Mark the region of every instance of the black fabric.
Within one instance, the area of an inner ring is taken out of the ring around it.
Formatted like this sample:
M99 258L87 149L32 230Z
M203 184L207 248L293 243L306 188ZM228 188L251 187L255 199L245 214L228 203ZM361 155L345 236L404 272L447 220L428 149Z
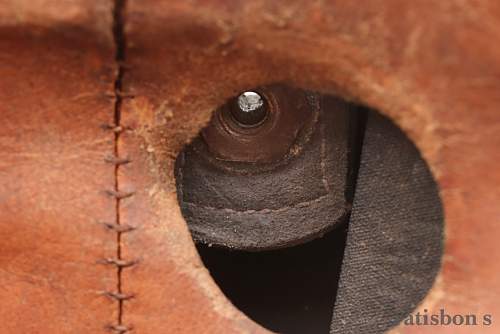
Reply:
M338 290L330 332L363 334L382 333L396 325L408 315L424 297L433 283L440 266L443 234L443 216L437 188L425 163L414 146L399 129L388 120L374 112L369 112L367 118L366 128L356 189Z

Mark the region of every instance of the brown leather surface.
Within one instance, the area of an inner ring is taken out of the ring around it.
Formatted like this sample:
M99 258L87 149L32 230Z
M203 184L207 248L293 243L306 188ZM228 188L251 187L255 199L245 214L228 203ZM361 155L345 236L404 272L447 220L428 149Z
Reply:
M133 128L120 136L119 153L132 159L131 163L119 167L118 185L123 191L134 190L137 194L122 200L119 213L122 222L138 225L138 229L122 236L122 257L141 260L138 264L121 272L122 289L136 296L124 303L122 317L138 333L200 332L209 333L264 331L232 307L218 290L199 260L177 205L173 175L173 161L184 144L194 137L218 105L241 90L273 82L290 82L303 87L341 95L372 106L395 120L421 149L441 187L446 223L446 245L443 268L435 285L420 308L436 310L444 307L450 313L491 313L494 319L500 318L500 254L499 203L500 89L500 5L494 0L472 3L461 1L402 2L395 0L362 3L349 1L315 2L220 1L162 2L151 0L129 0L125 20L128 45L126 61L129 66L122 84L136 98L123 101L122 123ZM109 2L0 1L0 115L3 128L0 138L2 161L0 165L0 319L5 333L99 333L117 317L117 304L99 294L117 287L116 269L95 263L100 259L116 254L116 235L102 228L96 221L116 218L115 200L102 194L114 184L114 168L102 160L113 147L113 135L98 126L113 121L113 100L105 96L113 89L114 69ZM405 327L396 330L405 333L475 333L478 329L465 327ZM494 321L490 332L498 332L498 322Z
M233 112L239 110L238 97L226 101L221 108L214 112L209 125L202 130L201 135L207 144L208 149L216 159L225 161L269 164L281 161L294 150L298 151L296 142L298 134L306 131L314 121L314 110L318 108L312 102L315 98L315 94L309 92L308 94L302 90L282 85L275 85L264 87L257 87L257 93L261 95L264 101L263 110L267 110L265 118L260 123L253 126L243 126L234 116Z
M170 282L162 290L158 282L148 295L164 293L166 297L148 301L147 311L139 293L136 302L126 304L125 314L144 331L167 330L183 322L185 331L196 330L199 322L214 323L198 313L206 307L218 310L228 304L219 298L215 304L209 294L195 301L192 293L175 294L176 309L166 299L178 285L186 283L185 274L197 277L190 285L190 290L203 289L212 284L208 275L201 269L174 200L172 169L175 156L185 142L194 136L218 104L242 90L268 83L286 81L308 88L341 94L376 108L392 118L407 132L424 154L440 184L446 214L446 246L443 269L434 288L422 305L431 311L444 307L451 313L492 313L494 319L500 310L500 288L498 281L500 250L496 245L500 232L497 226L500 209L496 203L500 197L498 187L500 174L496 172L499 155L498 75L500 70L500 50L494 41L498 40L500 12L496 1L486 1L475 5L461 2L423 2L377 1L366 3L335 1L330 3L302 1L287 2L245 1L159 2L147 1L129 1L126 24L129 47L126 61L131 68L124 78L125 88L136 97L124 104L124 111L142 128L135 132L138 141L123 144L141 152L135 159L134 169L123 178L142 193L127 210L127 216L151 227L146 233L125 241L126 248L134 255L148 254L150 261L144 263L140 277L129 271L124 281L144 293L151 287L144 279ZM415 327L397 329L401 332L436 332L436 328ZM438 329L442 332L470 332L476 329L450 327ZM161 311L169 315L145 319L139 315L156 314ZM162 250L144 249L154 241ZM219 332L210 326L205 332ZM210 288L211 293L218 295L217 289ZM190 305L180 302L180 295ZM487 255L489 261L478 261ZM145 220L144 212L152 215Z
M132 162L119 168L119 184L122 191L133 191L134 195L122 201L120 213L122 223L137 226L136 230L126 234L122 239L122 253L124 259L140 261L134 267L125 269L122 273L123 290L134 294L134 298L124 303L123 312L123 322L132 325L135 331L142 333L210 333L233 332L252 332L258 327L229 305L216 286L210 279L195 250L186 225L182 218L175 193L175 186L166 184L154 176L163 173L164 165L153 162L140 134L157 125L150 117L155 116L146 110L135 109L133 100L126 100L122 114L122 126L133 129L122 134L119 143L119 155L131 158ZM149 145L149 152L154 148Z
M104 296L101 292L114 290L116 285L116 269L96 262L116 254L116 236L101 225L98 221L113 221L116 215L114 199L106 195L104 191L114 186L113 166L104 162L104 157L113 150L113 133L102 129L100 125L112 122L113 98L105 95L113 93L114 68L113 61L113 44L108 27L111 23L109 5L78 1L67 2L64 11L53 1L1 1L0 9L0 247L0 333L102 333L107 325L115 322L117 309L114 301Z

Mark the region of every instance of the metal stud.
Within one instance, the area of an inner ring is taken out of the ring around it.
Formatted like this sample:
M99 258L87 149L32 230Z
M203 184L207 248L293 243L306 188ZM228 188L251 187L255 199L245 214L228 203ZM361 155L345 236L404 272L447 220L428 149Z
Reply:
M267 112L266 105L264 99L261 95L256 92L250 91L242 92L238 97L234 107L231 110L232 115L237 122L244 126L250 127L259 125L267 116Z

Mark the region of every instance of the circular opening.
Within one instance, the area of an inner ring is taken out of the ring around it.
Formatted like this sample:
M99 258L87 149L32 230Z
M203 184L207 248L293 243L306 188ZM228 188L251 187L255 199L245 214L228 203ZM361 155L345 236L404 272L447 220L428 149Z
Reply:
M212 121L197 139L180 153L176 163L176 176L179 203L203 262L220 288L236 307L264 327L280 333L383 333L403 320L425 296L432 285L440 267L443 245L443 216L437 185L415 146L391 121L373 110L346 102L338 98L279 85L255 88L252 93L270 97L280 113L268 131L243 138L217 124L217 111ZM256 110L268 104L250 94L244 108ZM250 90L237 96L219 109L229 108ZM262 128L270 120L268 116L262 120Z

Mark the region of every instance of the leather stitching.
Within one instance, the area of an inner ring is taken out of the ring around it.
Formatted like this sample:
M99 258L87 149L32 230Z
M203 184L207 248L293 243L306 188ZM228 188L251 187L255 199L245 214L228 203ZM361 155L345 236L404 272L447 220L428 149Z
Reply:
M122 190L119 181L119 168L125 164L129 164L133 161L128 157L121 157L119 150L119 140L124 130L131 130L121 125L121 112L122 100L133 96L123 93L122 88L122 84L123 74L125 70L124 62L125 54L125 38L123 29L124 21L123 15L126 3L126 0L114 0L113 17L113 32L115 43L115 60L117 68L117 72L114 84L115 88L113 96L114 100L114 124L106 125L101 128L105 129L114 133L114 152L104 158L104 162L114 165L114 189L106 189L105 193L115 199L115 211L116 217L114 222L102 222L103 226L109 231L115 233L116 237L116 256L106 258L96 261L100 264L116 268L117 278L116 291L104 291L102 295L112 299L116 302L117 308L117 318L114 323L109 324L105 327L108 331L116 333L125 334L133 330L132 326L128 324L124 324L123 318L124 302L136 297L134 293L130 293L122 291L122 271L135 266L139 263L139 259L126 259L122 258L122 250L121 248L122 238L125 233L136 231L136 227L122 223L120 213L121 201L133 197L136 191Z

